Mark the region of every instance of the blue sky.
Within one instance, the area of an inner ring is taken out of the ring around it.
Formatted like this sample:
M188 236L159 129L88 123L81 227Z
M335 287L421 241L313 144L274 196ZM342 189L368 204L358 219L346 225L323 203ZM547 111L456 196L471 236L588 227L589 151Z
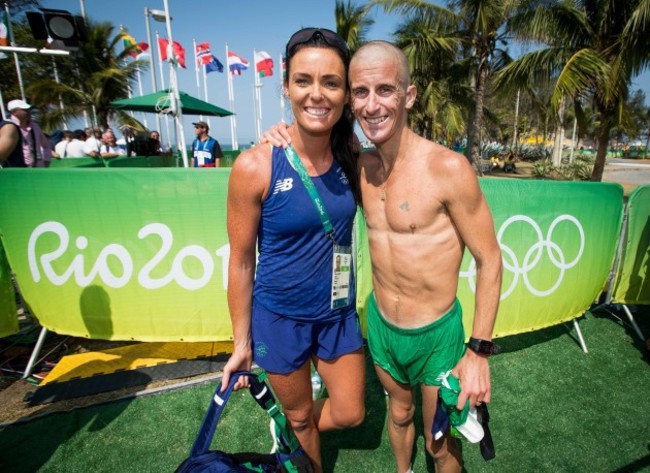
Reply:
M225 65L225 47L250 61L252 68L233 78L237 132L240 146L255 140L253 50L264 51L271 56L275 64L273 76L262 79L262 129L266 129L281 119L279 58L290 35L301 27L316 26L335 29L334 11L335 0L169 0L173 39L181 43L186 50L187 69L178 69L178 80L180 89L190 94L203 98L204 90L198 91L194 66L193 39L198 43L209 42L213 54ZM81 14L81 1L85 6L86 16L94 21L108 21L115 25L117 32L122 24L138 42L147 42L145 8L164 10L163 0L44 0L40 4L45 8L54 8L67 10L74 14ZM215 73L207 74L208 101L229 110L226 74ZM387 15L377 9L373 13L375 21L369 32L369 39L391 39L391 33L400 21L399 16ZM211 134L223 143L230 143L230 118L211 117ZM646 73L635 82L634 89L642 88L650 101L650 73ZM152 92L151 75L147 70L140 75L144 94ZM193 137L192 121L196 121L199 117L187 117L184 121L186 141L190 142ZM156 30L166 38L165 24L151 20L150 24L154 43ZM155 128L155 117L147 114L148 127ZM165 85L169 86L169 72L165 66ZM140 95L137 84L133 95ZM156 66L159 87L160 83L158 64ZM143 120L143 114L137 114L136 118Z

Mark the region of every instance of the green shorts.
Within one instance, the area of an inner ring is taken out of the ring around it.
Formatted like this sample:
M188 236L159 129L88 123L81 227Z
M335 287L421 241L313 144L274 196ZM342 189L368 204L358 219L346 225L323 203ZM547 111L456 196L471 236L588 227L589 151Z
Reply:
M421 384L433 386L440 386L439 376L455 367L465 351L465 335L462 322L462 310L458 299L447 313L429 325L413 329L405 329L397 327L388 322L380 312L373 292L369 300L367 315L368 333L368 344L374 363L385 370L398 382L413 386Z

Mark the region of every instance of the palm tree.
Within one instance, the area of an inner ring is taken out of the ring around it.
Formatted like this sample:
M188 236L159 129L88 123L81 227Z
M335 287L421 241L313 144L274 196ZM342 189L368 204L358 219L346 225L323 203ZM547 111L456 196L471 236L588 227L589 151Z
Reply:
M467 153L468 158L479 169L481 139L484 111L484 99L489 77L493 71L509 60L507 53L498 46L507 44L502 28L520 2L516 0L454 0L449 3L449 9L421 0L372 0L371 5L380 5L388 12L410 13L422 18L429 18L432 24L443 25L442 31L453 32L449 37L455 37L459 45L458 60L467 62L470 69L469 76L473 92L473 103L469 116L468 144Z
M128 61L130 48L117 53L117 46L122 40L120 33L114 35L114 27L108 23L99 23L87 22L87 29L89 38L87 42L81 44L78 53L66 61L61 61L61 71L66 80L58 84L51 75L32 81L28 87L29 94L36 105L45 111L40 120L53 126L62 124L63 120L79 117L85 112L90 114L93 122L102 127L107 127L110 120L120 125L126 124L139 129L143 128L141 124L125 112L113 110L110 101L128 97L130 86L137 77L138 69L146 69L147 65L146 61ZM59 96L65 105L65 111L58 108Z
M455 61L459 42L440 22L434 23L434 18L411 15L395 30L395 44L404 51L408 61L412 84L416 86L419 97L409 115L410 126L417 133L432 140L443 140L449 143L460 137L464 133L466 126L466 117L465 110L469 110L470 102L467 97L471 96L467 81L458 80L458 77L468 77L467 67Z
M613 0L570 0L572 1L535 2L535 8L530 8L513 17L508 26L510 31L519 39L545 44L544 48L525 54L502 70L497 77L497 84L501 86L516 86L551 80L555 81L551 101L556 112L566 100L573 100L579 110L581 100L589 101L597 116L597 154L591 180L601 182L612 129L619 124L620 113L629 94L629 88L633 77L646 67L650 58L648 32L650 21L650 0L617 1Z
M361 7L353 6L351 0L349 0L345 4L343 0L336 0L335 9L336 31L346 42L353 53L366 41L366 36L370 27L374 24L374 20L368 17L368 11L366 7L360 6Z

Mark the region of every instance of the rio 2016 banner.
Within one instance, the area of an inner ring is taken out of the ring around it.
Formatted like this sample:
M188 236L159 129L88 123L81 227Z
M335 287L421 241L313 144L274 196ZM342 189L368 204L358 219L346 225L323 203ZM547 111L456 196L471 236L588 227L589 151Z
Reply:
M623 199L622 187L617 184L523 180L481 179L480 183L492 213L503 262L503 280L499 309L493 335L499 337L540 329L573 319L587 310L603 290L614 261L622 217ZM458 297L463 308L464 326L468 337L472 327L476 281L476 264L466 249L459 276ZM357 259L361 267L357 303L361 313L365 313L368 296L372 286L369 253L365 244L358 248ZM363 225L358 225L357 240L363 242L368 239Z
M0 231L8 260L27 304L44 327L61 334L113 340L167 341L198 341L229 340L232 335L226 297L229 250L225 223L228 169L96 169L16 169L0 171ZM569 320L583 313L603 288L613 261L622 215L622 188L614 184L484 179L481 183L491 207L503 254L504 282L495 333L496 337L533 330ZM472 258L467 254L461 268L459 294L467 327L471 327L476 270ZM362 316L372 283L362 221L358 224L359 306Z
M623 250L616 276L616 283L613 291L612 302L627 304L650 304L650 278L647 271L650 267L650 185L636 187L628 197L628 219Z

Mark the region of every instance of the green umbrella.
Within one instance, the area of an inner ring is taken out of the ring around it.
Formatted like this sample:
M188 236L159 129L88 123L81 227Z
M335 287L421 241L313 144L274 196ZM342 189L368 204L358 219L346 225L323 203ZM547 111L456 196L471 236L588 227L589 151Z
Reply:
M110 103L114 108L119 109L152 113L159 113L170 108L169 88L158 92L141 96L117 100ZM186 115L229 116L234 114L229 111L194 97L181 91L179 94L182 113Z

